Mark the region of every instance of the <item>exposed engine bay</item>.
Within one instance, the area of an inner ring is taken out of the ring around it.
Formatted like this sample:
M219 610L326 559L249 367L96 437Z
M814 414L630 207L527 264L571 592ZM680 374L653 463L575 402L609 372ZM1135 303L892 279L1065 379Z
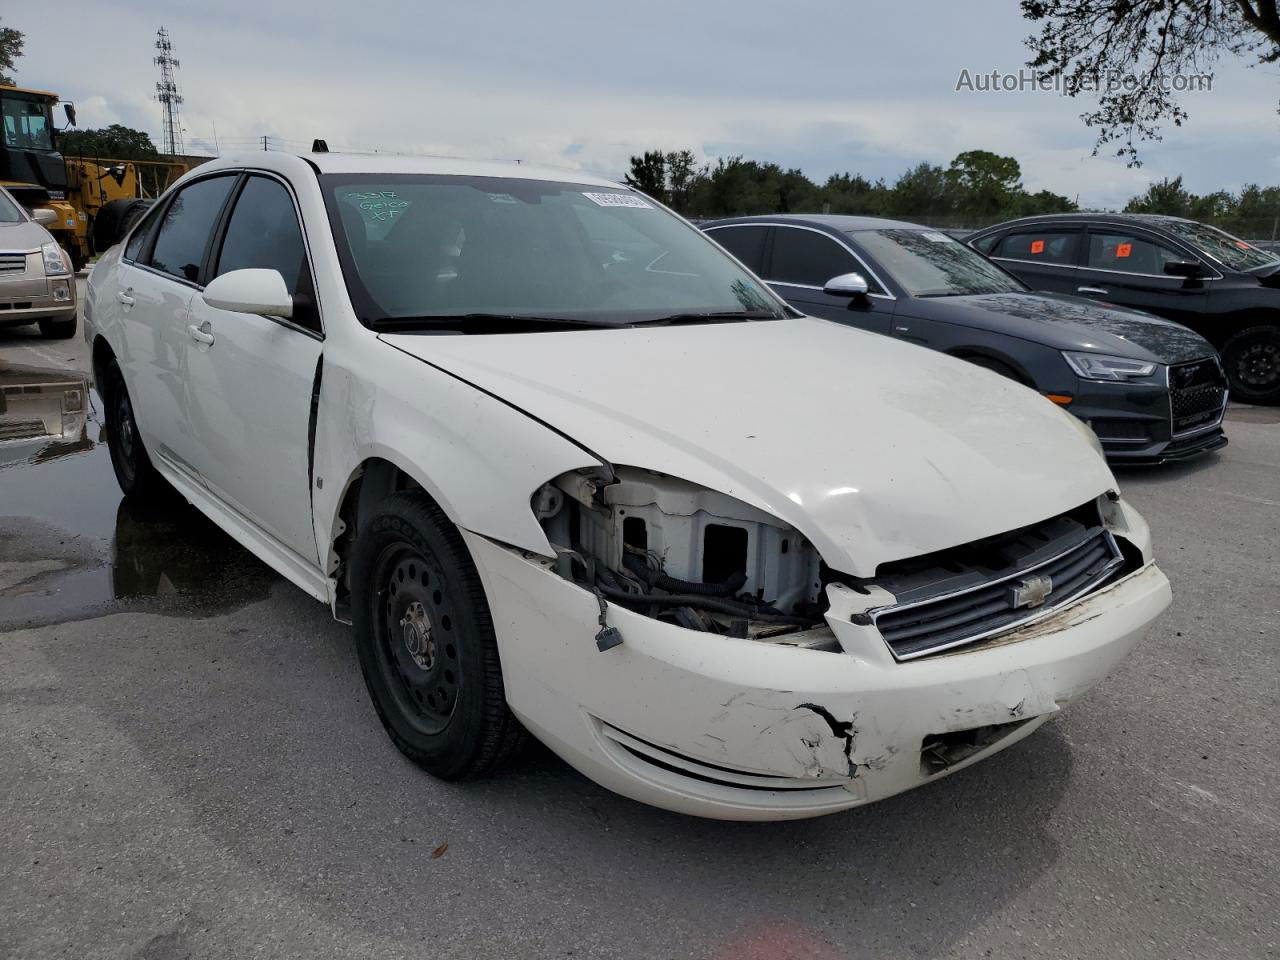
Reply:
M832 635L823 622L821 561L815 549L798 531L769 514L726 495L657 472L631 467L618 467L612 477L580 472L565 474L537 490L532 506L557 554L560 575L591 590L601 599L689 629L800 646L837 649Z

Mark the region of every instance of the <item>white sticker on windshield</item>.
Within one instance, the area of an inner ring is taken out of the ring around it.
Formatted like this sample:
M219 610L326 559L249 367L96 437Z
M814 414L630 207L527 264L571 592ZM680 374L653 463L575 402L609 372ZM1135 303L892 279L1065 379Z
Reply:
M943 233L932 231L925 231L921 234L926 238L935 242L954 242L951 237Z
M641 197L630 193L598 193L584 192L583 195L601 207L622 207L652 209L652 205Z

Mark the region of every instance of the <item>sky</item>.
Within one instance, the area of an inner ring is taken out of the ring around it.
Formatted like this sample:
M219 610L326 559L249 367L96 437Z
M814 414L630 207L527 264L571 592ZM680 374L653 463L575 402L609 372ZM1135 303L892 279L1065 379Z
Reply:
M1095 136L1078 118L1092 103L1038 91L993 93L956 89L962 74L1016 73L1029 57L1022 40L1033 28L1020 18L1018 0L867 0L819 3L812 0L652 0L624 5L592 0L442 3L437 0L256 0L95 0L5 0L1 21L26 33L26 53L17 63L16 80L75 100L81 128L119 123L145 130L160 144L161 110L155 99L155 30L166 26L180 63L181 116L188 152L229 154L268 145L302 152L319 136L333 148L520 160L622 178L630 156L646 149L692 149L702 160L735 155L801 169L815 181L846 171L889 182L921 160L946 166L962 150L987 149L1019 159L1026 188L1064 194L1088 208L1117 208L1161 177L1181 174L1192 191L1237 190L1243 183L1280 184L1280 66L1250 68L1232 59L1217 63L1212 90L1183 96L1191 120L1142 148L1140 170L1110 156L1091 156Z

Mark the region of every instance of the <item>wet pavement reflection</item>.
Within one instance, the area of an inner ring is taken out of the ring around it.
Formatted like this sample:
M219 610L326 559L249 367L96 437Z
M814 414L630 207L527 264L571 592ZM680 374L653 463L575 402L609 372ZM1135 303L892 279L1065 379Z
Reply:
M116 485L101 423L101 403L85 378L75 372L21 367L0 362L0 629L65 621L122 610L149 609L169 614L208 615L265 597L278 576L175 494L169 502L140 504L125 501Z

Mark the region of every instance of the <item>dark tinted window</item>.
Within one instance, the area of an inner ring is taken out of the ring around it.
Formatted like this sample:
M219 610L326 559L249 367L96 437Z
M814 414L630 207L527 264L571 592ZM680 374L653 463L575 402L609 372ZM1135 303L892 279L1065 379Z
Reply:
M822 287L835 276L852 272L867 273L851 254L829 236L809 230L780 226L776 228L769 279L776 282Z
M1052 264L1073 265L1076 260L1076 247L1079 231L1043 230L1009 233L1004 237L992 255L999 258L1007 258Z
M296 294L303 293L302 284L306 259L304 242L291 196L286 188L276 180L255 176L248 180L238 198L229 220L214 276L245 268L274 269L281 273L290 292Z
M197 282L206 246L214 227L216 219L229 191L236 179L232 175L199 181L181 189L169 205L162 218L150 262L157 269L188 281Z
M137 261L145 245L146 239L152 232L161 209L160 205L156 205L146 214L130 236L124 252L124 259Z
M1187 260L1187 256L1139 236L1122 232L1109 233L1091 232L1087 265L1092 268L1131 273L1163 275L1164 263Z
M999 234L991 234L972 243L973 248L985 254L990 255L992 248L999 237Z
M740 261L749 269L758 274L763 274L763 260L765 243L769 226L735 226L709 230L708 235Z

